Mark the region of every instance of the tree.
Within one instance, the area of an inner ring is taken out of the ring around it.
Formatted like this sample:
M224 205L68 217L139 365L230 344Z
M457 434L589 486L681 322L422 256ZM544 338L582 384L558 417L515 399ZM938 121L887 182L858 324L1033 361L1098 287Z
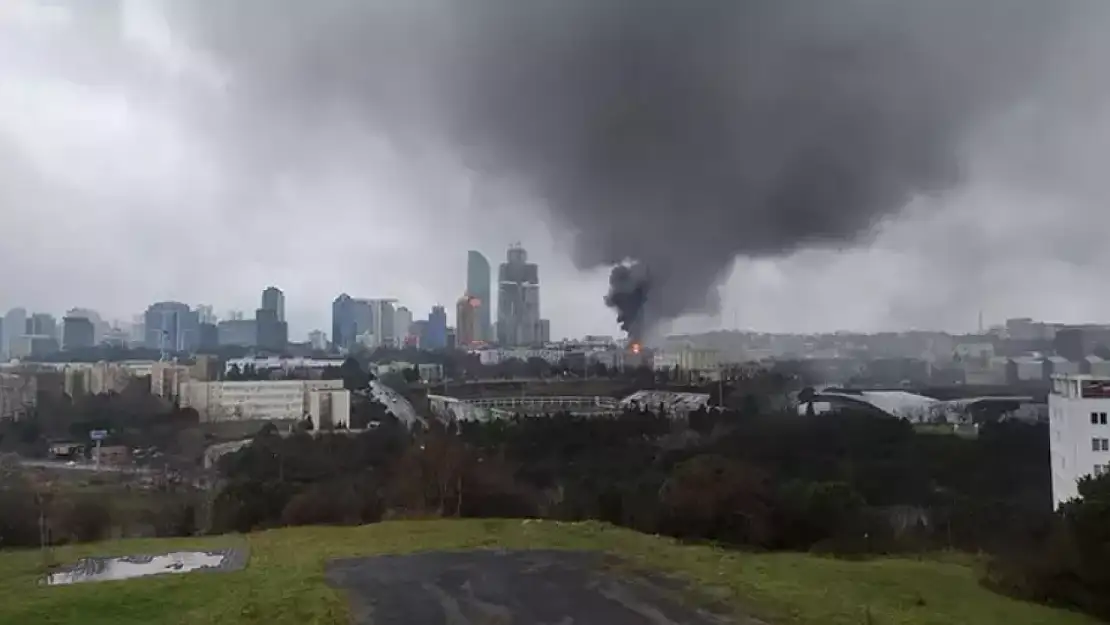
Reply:
M228 367L224 375L224 379L228 381L240 381L244 379L242 370L237 363L234 363Z
M414 384L419 383L421 379L418 367L414 365L413 367L405 368L402 372L403 377L405 382L409 384Z
M352 392L362 390L369 388L372 377L359 363L354 357L349 357L340 365L338 373L343 382L345 389Z
M761 469L716 455L701 455L678 464L662 487L660 497L664 512L663 530L681 537L711 538L733 543L762 546L770 543L772 536L772 502L769 476Z

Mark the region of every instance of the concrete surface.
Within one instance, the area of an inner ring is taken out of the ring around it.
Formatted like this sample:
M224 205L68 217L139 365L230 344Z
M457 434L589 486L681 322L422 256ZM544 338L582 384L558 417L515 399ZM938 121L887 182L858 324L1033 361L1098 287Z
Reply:
M538 551L496 551L440 552L336 560L325 566L328 581L350 593L355 625L758 625L757 621L715 613L691 605L690 595L671 579L632 572L613 557L594 552Z

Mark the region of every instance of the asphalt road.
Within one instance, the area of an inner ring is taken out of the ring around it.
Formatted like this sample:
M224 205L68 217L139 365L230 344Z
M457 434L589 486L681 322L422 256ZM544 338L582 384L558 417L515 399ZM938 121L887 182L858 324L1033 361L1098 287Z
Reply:
M26 467L56 470L114 473L122 473L151 474L157 472L147 467L135 466L131 465L121 466L102 463L98 469L95 463L84 461L70 466L67 461L59 460L42 460L20 459L20 464Z
M759 625L758 621L728 617L692 607L688 600L679 599L681 589L675 582L631 572L611 556L592 552L546 551L475 551L467 552L442 552L337 560L326 565L328 582L349 592L356 625Z

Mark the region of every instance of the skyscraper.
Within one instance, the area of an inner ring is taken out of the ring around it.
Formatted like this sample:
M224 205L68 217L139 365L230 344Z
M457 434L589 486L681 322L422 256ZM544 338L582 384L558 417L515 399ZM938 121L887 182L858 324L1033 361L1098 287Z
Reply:
M473 295L467 294L458 300L456 308L456 334L458 347L466 348L480 341L479 334L480 321L477 315L481 308L481 300Z
M58 333L57 322L54 316L48 313L35 313L26 319L26 334L30 335L54 338L58 338Z
M26 328L27 314L26 309L17 307L8 311L4 318L2 339L3 339L2 351L6 359L13 357L13 350L20 337L24 336Z
M185 303L168 301L152 304L147 310L144 317L145 337L145 346L150 349L163 350L169 353L176 352L192 352L199 342L199 322L197 314Z
M396 300L387 298L366 300L371 310L371 321L370 326L361 332L370 332L373 338L372 344L376 346L396 346L397 332L395 328L395 310L394 305Z
M491 267L485 256L478 251L470 250L468 254L466 295L478 300L475 310L477 327L476 340L490 342L494 340L491 318L492 297L491 290Z
M332 314L332 340L335 347L344 350L349 350L357 343L359 336L374 330L374 307L369 300L352 298L344 292L333 301Z
M350 349L355 343L358 333L354 310L354 299L344 292L333 301L332 312L332 340L335 347L343 350Z
M536 264L527 262L527 252L519 244L508 248L507 261L499 266L498 313L498 342L504 346L527 346L539 343L540 311L538 268Z
M76 317L66 316L63 320L63 330L62 349L67 350L90 348L96 346L95 335L96 332L94 322L87 317L81 316Z
M285 300L283 292L277 288L272 286L263 290L261 298L261 306L256 312L256 344L260 349L281 354L286 349L288 341L288 329L285 319Z
M422 349L445 349L447 346L447 318L445 310L443 306L434 306L429 314L424 339L421 345Z
M260 309L274 312L278 321L283 323L286 321L285 316L285 300L284 293L276 287L270 286L262 292L261 304Z
M256 339L255 344L259 349L275 353L283 353L287 347L288 339L288 330L285 322L279 320L277 311L273 309L261 308L256 311Z
M401 306L395 310L394 317L394 331L397 339L399 340L400 346L404 346L413 342L412 327L414 319L411 311L407 307Z

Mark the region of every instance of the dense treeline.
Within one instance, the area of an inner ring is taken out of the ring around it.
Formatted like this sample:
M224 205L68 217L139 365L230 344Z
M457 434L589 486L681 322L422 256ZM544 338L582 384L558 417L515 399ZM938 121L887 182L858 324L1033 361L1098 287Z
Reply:
M1047 426L1011 421L982 423L975 438L922 432L904 420L847 411L814 416L775 410L766 393L748 389L725 398L733 410L694 413L682 420L645 412L628 412L612 418L589 418L563 414L455 424L411 432L396 420L375 411L372 430L321 435L302 431L283 436L271 427L260 432L251 445L219 460L217 481L203 503L192 493L181 506L157 517L155 534L243 531L286 525L369 523L395 517L540 517L563 520L595 519L690 540L709 540L743 549L812 551L845 557L942 549L992 554L985 582L998 591L1034 600L1067 605L1110 618L1110 477L1082 483L1080 499L1052 514ZM44 503L11 472L0 486L0 542L9 546L40 541L38 522ZM108 519L92 500L55 508L56 542L103 537ZM354 366L331 373L358 389L369 382Z
M694 414L681 422L646 412L630 412L615 418L585 418L565 414L456 425L411 433L393 420L368 433L325 437L260 435L253 445L223 459L220 469L224 482L211 510L210 531L241 531L281 525L367 523L390 517L454 516L473 517L543 517L564 520L596 519L691 540L710 540L746 549L808 550L850 557L935 549L954 549L995 554L986 582L994 589L1023 597L1079 607L1106 616L1110 581L1104 564L1110 531L1110 481L1088 482L1083 488L1084 499L1052 515L1046 425L1015 422L984 423L977 438L919 433L907 421L849 412L812 416L776 413L761 417L737 411Z

